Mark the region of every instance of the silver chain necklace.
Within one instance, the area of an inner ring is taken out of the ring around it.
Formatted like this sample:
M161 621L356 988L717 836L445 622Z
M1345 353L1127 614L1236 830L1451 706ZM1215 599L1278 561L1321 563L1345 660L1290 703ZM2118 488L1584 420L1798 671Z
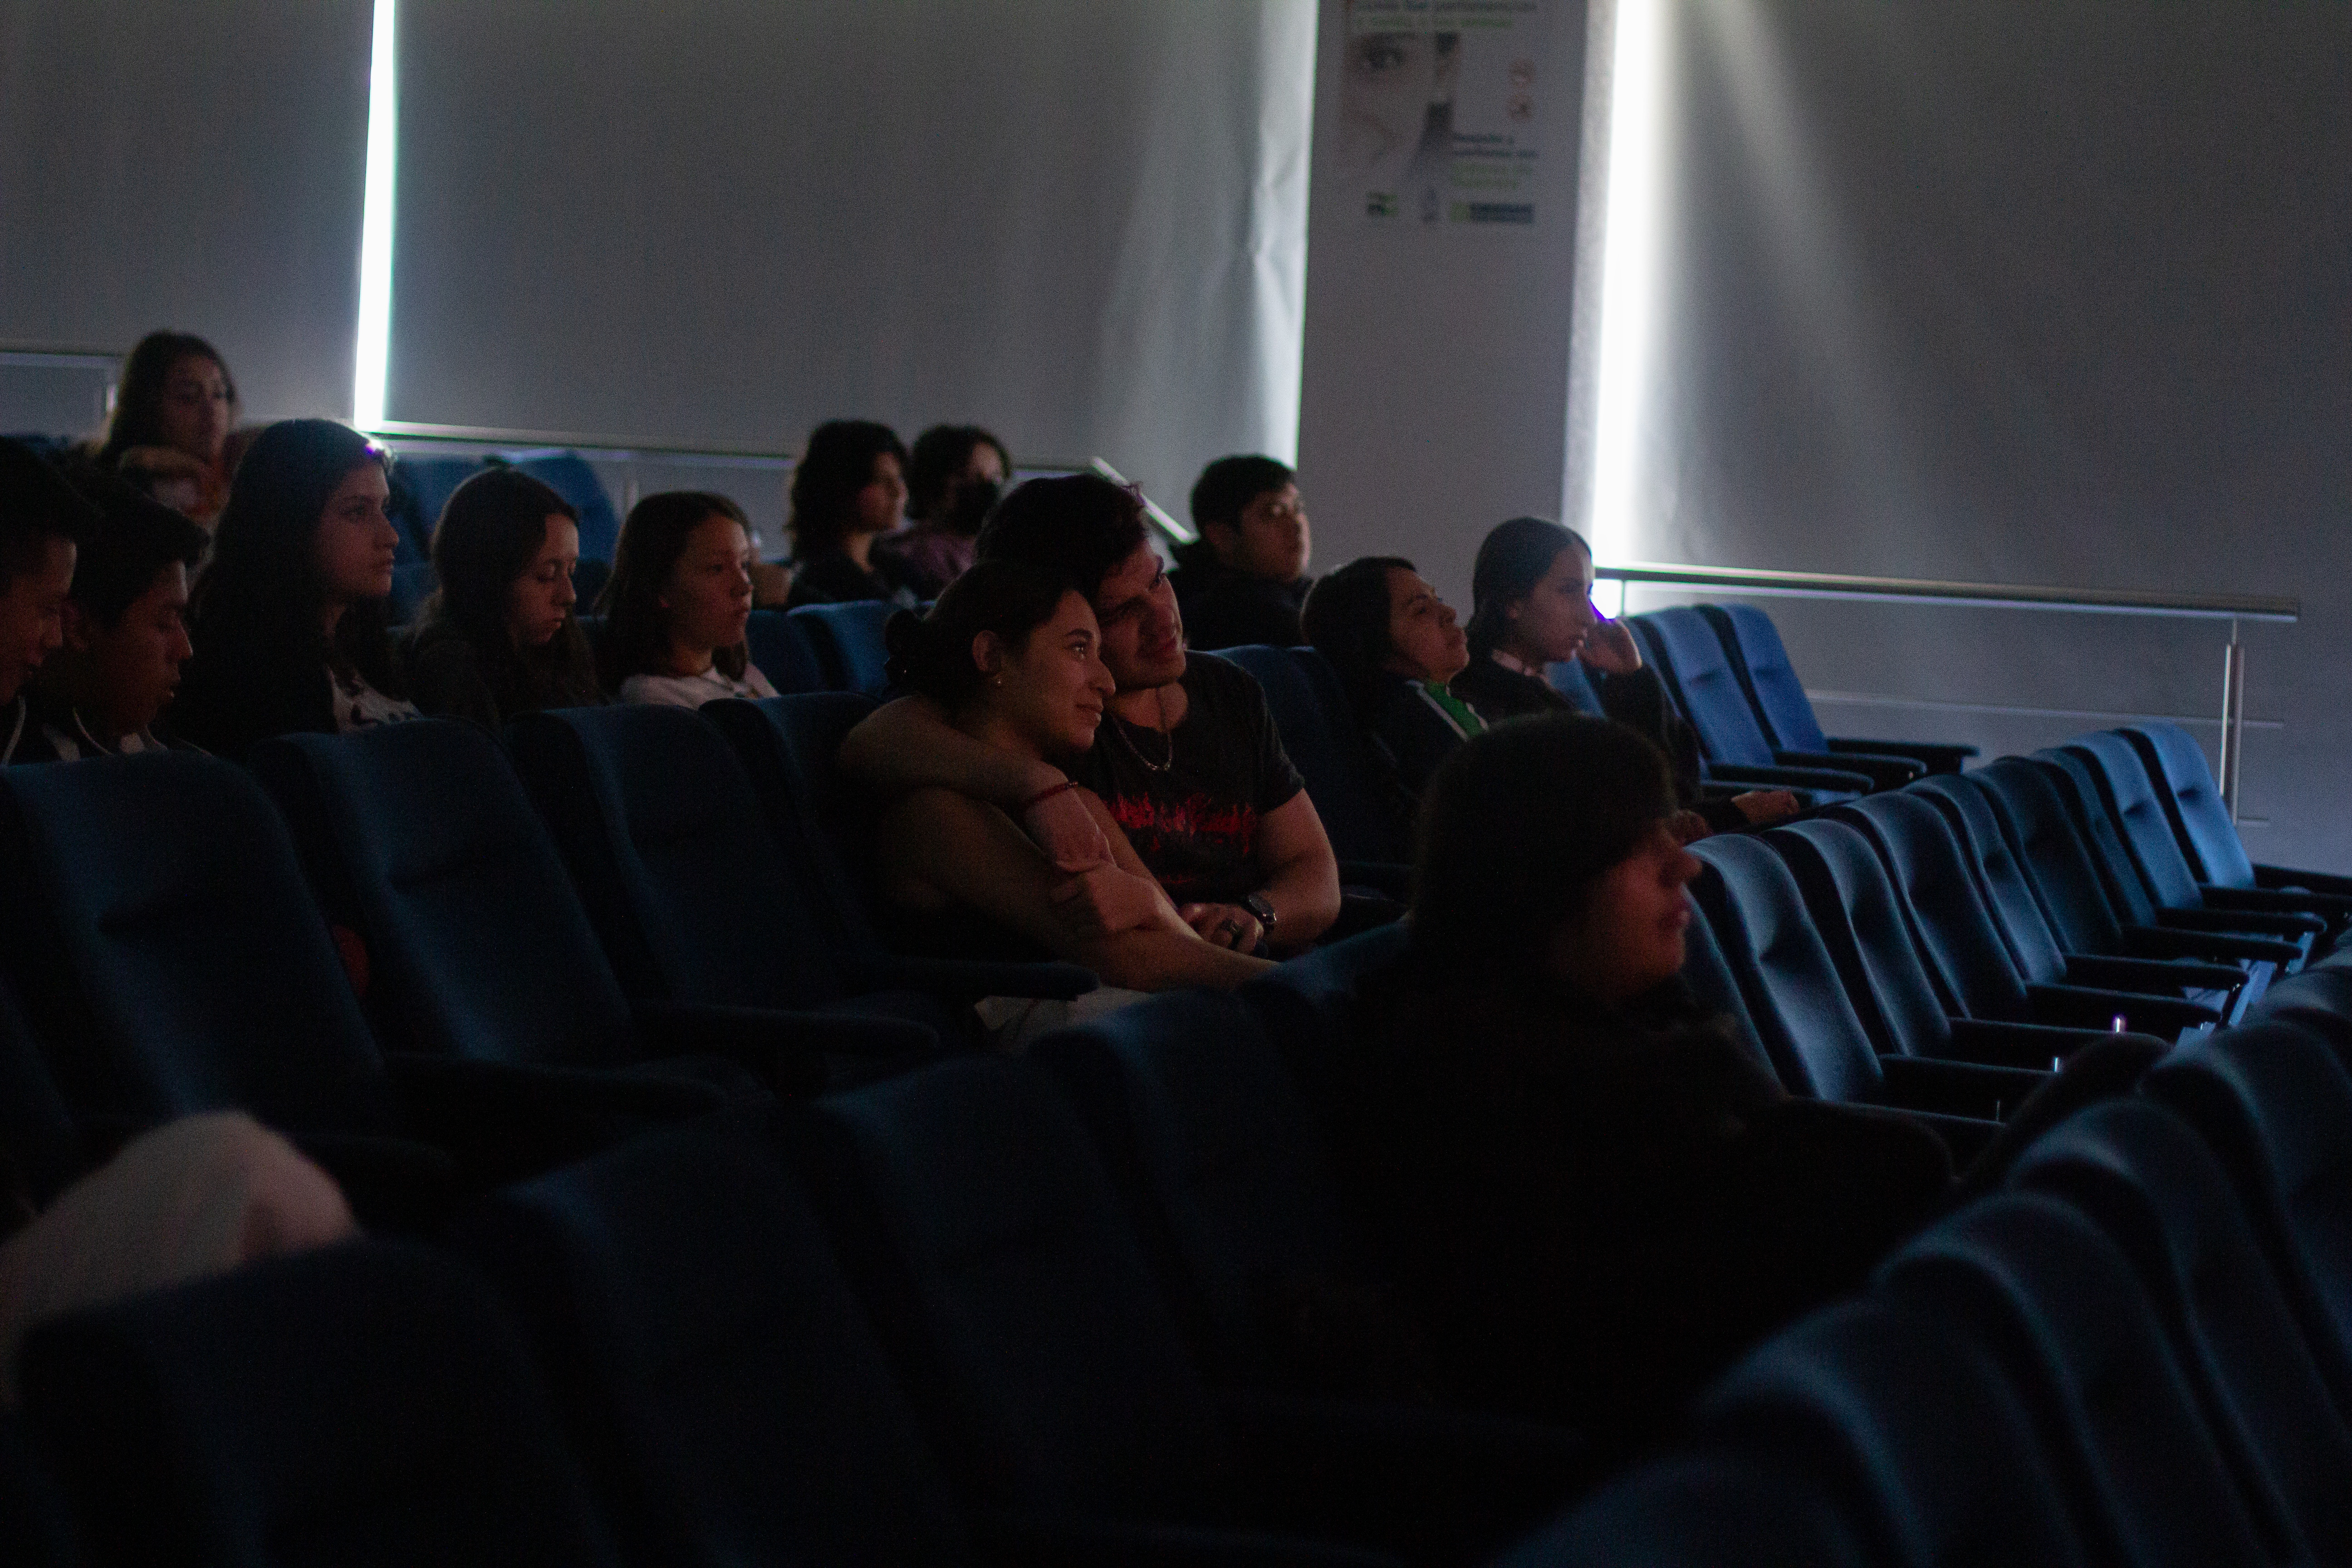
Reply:
M1172 731L1166 714L1163 687L1153 689L1160 723L1160 730L1166 753L1163 759L1156 763L1145 757L1128 731L1129 722L1115 713L1111 714L1115 732L1118 735L1136 761L1150 773L1160 773L1167 772L1173 763L1173 743Z

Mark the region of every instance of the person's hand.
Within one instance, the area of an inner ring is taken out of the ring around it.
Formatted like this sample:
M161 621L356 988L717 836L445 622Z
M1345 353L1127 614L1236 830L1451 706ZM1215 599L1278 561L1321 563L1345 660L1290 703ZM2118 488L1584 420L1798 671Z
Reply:
M1667 821L1668 830L1679 846L1685 846L1710 836L1712 829L1704 816L1695 811L1678 810Z
M1787 790L1749 791L1734 796L1731 802L1751 826L1764 826L1793 817L1801 808L1799 799L1792 792Z
M1087 934L1110 935L1150 925L1160 917L1160 895L1157 883L1108 862L1063 881L1049 895L1057 912L1076 928Z
M1255 949L1264 934L1262 926L1245 908L1230 904L1201 903L1182 905L1177 912L1194 931L1211 944L1245 953Z
M1643 667L1639 649L1632 633L1619 621L1601 618L1587 633L1579 649L1579 658L1589 666L1606 674L1620 675L1633 673Z
M1036 802L1023 812L1019 819L1022 829L1062 873L1075 875L1113 863L1107 837L1077 790L1062 790Z

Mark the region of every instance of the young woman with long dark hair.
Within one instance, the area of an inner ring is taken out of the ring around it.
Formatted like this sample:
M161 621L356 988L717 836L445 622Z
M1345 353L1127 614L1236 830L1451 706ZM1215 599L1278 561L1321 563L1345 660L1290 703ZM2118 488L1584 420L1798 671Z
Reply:
M603 668L605 683L623 702L660 702L693 707L723 697L766 698L777 693L749 657L745 635L752 603L749 525L741 508L727 497L709 492L661 492L641 500L625 520L610 578L599 604L606 617Z

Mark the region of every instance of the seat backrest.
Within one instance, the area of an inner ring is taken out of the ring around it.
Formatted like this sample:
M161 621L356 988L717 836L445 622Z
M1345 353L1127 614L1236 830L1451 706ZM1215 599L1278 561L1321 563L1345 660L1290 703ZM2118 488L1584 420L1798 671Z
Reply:
M311 1130L380 1131L393 1121L378 1056L325 922L309 893L286 828L250 776L226 761L173 751L0 772L0 856L5 856L0 952L61 1097L75 1113L154 1121L205 1110L240 1108L276 1126Z
M2180 1047L2147 1075L2142 1089L2194 1124L2228 1173L2329 1382L2339 1409L2352 1413L2352 1080L2330 1047L2294 1026L2273 1023L2229 1030Z
M1329 1077L1350 1041L1349 1016L1362 978L1403 958L1410 943L1410 929L1403 921L1391 921L1291 959L1245 983L1236 993L1258 1014L1271 1044L1283 1057L1311 1106L1325 1104Z
M1338 859L1395 863L1409 861L1412 850L1399 831L1399 812L1385 805L1370 773L1368 745L1328 663L1314 649L1247 645L1218 650L1218 656L1240 666L1257 680L1264 692L1285 752L1298 769Z
M2134 1095L2091 1106L2041 1138L2021 1156L2009 1179L2011 1185L2059 1197L2082 1210L2131 1259L2205 1415L2236 1468L2263 1471L2294 1514L2306 1543L2321 1560L2342 1560L2352 1539L2352 1490L2342 1484L2352 1472L2352 1436L2225 1174L2192 1128L2152 1100Z
M405 626L412 623L425 602L438 586L435 566L428 561L395 564L386 608L387 620L394 626Z
M1350 1287L1352 1273L1343 1238L1342 1204L1315 1121L1255 1011L1234 994L1196 990L1163 994L1039 1040L1029 1055L1052 1073L1076 1106L1202 1363L1214 1380L1312 1382L1290 1327L1322 1294Z
M1988 797L1966 774L1937 774L1917 780L1906 788L1941 809L1976 877L1977 887L2020 973L2030 983L2054 983L2063 980L2066 961L2039 898L2023 868L2017 863Z
M779 694L788 695L826 689L826 677L803 624L782 609L761 608L752 610L746 624L746 642L751 663L757 668Z
M867 879L876 809L870 795L851 788L835 763L842 739L875 707L872 698L850 692L814 692L752 701L722 699L698 710L732 744L788 865L795 868L829 940L843 948L871 952L881 946L872 915Z
M1943 1317L1982 1343L2026 1403L2042 1449L2077 1510L2077 1531L2095 1555L2155 1565L2251 1564L2273 1561L2265 1531L2286 1527L2275 1496L2249 1502L2199 1411L2127 1259L2086 1218L2069 1205L2034 1193L2006 1193L1974 1203L1904 1246L1881 1270L1881 1289L1905 1307Z
M1761 839L1788 863L1824 943L1837 966L1850 1001L1879 1052L1935 1056L1950 1037L1949 1006L1921 953L1915 920L1868 837L1851 824L1814 817L1768 831Z
M2138 754L2122 736L2109 731L2080 736L2061 748L2090 762L2093 779L2131 858L2158 907L2192 908L2201 906L2202 896L2165 813L2156 785Z
M1692 889L1733 970L1744 982L1750 1010L1785 1087L1793 1093L1838 1101L1868 1101L1880 1098L1882 1077L1867 1035L1844 994L1837 971L1811 922L1793 878L1781 859L1762 843L1742 836L1720 836L1698 841L1690 849L1716 873L1697 879Z
M842 994L830 952L733 750L720 733L691 709L647 704L577 709L522 715L509 727L516 768L553 836L624 987L633 994L712 1005L784 1008L818 1006Z
M898 606L886 601L856 601L837 604L805 605L788 613L807 635L828 689L879 697L887 687L887 656L883 629Z
M2061 747L2034 752L2027 760L2041 769L2065 807L2091 855L2104 891L2121 921L2126 925L2153 924L2158 917L2155 897L2133 858L2100 790L2097 769L2088 758Z
M264 1261L219 1278L63 1318L34 1330L20 1360L26 1410L75 1506L96 1561L319 1568L415 1563L614 1565L618 1556L562 1442L544 1385L488 1285L443 1255L401 1244L357 1242Z
M1767 613L1752 605L1732 604L1696 606L1716 631L1769 742L1780 749L1820 754L1829 751L1828 742L1775 626Z
M550 1175L506 1188L458 1220L450 1244L499 1285L541 1358L579 1455L633 1561L709 1567L750 1563L954 1563L968 1555L941 1478L924 1451L919 1428L804 1196L765 1144L761 1116L725 1113L688 1127L646 1135Z
M579 1066L612 1065L627 1058L632 1027L628 1007L552 842L496 739L478 726L450 720L420 720L347 735L288 734L256 747L251 764L326 874L320 880L352 899L352 915L368 948L373 980L407 1048L485 1061Z
M1750 1058L1779 1076L1740 988L1739 984L1706 919L1694 919L1685 929L1685 959L1680 977L1704 1012L1728 1022L1735 1039Z
M2252 866L2200 744L2179 724L2152 721L2116 731L2136 751L2158 788L2158 797L2179 846L2194 875L2201 881L2226 887L2245 888L2255 885Z
M932 1433L934 1448L976 1505L1133 1517L1199 1517L1223 1456L1219 1426L1075 1110L1039 1068L1014 1059L961 1058L827 1097L816 1104L820 1194L852 1273Z
M1652 647L1658 652L1661 672L1675 690L1682 713L1696 731L1706 756L1711 761L1751 766L1773 766L1776 758L1713 626L1693 606L1675 606L1631 617L1631 623L1646 628Z
M484 470L488 464L479 457L402 456L397 458L393 468L395 489L393 510L401 521L403 559L429 562L431 541L449 496L467 479Z
M1880 1559L1865 1549L1856 1527L1822 1489L1782 1467L1773 1455L1706 1448L1676 1452L1629 1470L1497 1561L1495 1568L1622 1568L1627 1564L1674 1564L1680 1568L1741 1568L1759 1563L1806 1564L1811 1568L1856 1568Z
M515 452L508 456L509 465L550 486L577 510L581 558L607 563L614 558L621 521L595 469L578 453L565 448Z
M1743 1442L1820 1485L1864 1531L1874 1561L1912 1564L2081 1563L2084 1555L2024 1404L1981 1346L1930 1319L1869 1298L1833 1304L1766 1341L1719 1380L1701 1406L1696 1424L1703 1442Z
M1870 838L1914 915L1921 949L1961 1015L2015 1020L2026 1013L2024 984L1969 870L1966 854L1940 812L1925 799L1901 792L1873 796L1832 809L1830 816L1860 827Z
M67 1504L52 1477L37 1454L16 1412L0 1408L0 1540L8 1542L11 1563L20 1568L72 1568L82 1557Z
M1964 775L1983 792L2012 858L2027 871L2055 938L2071 952L2117 952L2124 947L2120 921L2105 892L2090 849L2045 769L2027 759L2008 756Z
M1577 711L1594 717L1607 717L1606 711L1589 671L1580 659L1573 658L1547 665L1546 677L1551 688L1565 698Z

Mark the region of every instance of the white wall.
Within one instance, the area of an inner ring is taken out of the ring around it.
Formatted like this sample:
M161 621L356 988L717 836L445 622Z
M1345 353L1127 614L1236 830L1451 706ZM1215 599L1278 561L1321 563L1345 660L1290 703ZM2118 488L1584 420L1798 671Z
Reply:
M249 417L350 414L372 7L367 0L219 0L157 5L150 0L0 0L0 341L121 352L151 330L168 327L205 335L228 357Z

